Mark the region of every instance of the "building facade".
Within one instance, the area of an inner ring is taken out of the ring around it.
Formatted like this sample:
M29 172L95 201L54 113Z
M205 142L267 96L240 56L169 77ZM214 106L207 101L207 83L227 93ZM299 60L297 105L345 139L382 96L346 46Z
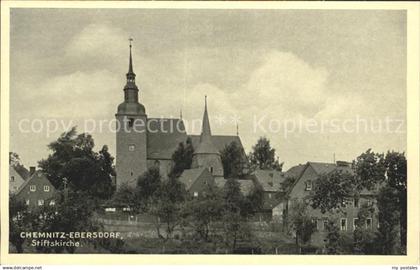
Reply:
M126 84L123 90L124 94L124 100L118 107L115 116L117 121L116 144L116 182L117 188L126 183L132 186L136 185L136 179L146 171L149 167L158 166L162 177L166 178L172 167L172 155L181 142L185 143L188 137L190 137L195 151L193 158L192 168L196 168L207 167L208 169L215 178L223 178L223 168L220 157L220 152L224 147L234 141L243 149L239 136L220 136L211 134L208 112L207 111L207 101L205 105L203 119L202 131L200 135L187 135L184 123L182 119L172 118L149 118L146 112L145 106L139 102L139 89L136 84L135 80L136 74L134 73L131 47L130 43L129 58L129 68L126 77Z
M54 197L56 193L56 190L44 174L40 171L35 171L30 177L19 189L16 194L17 199L25 202L29 209L35 209L41 207L45 205L51 205L51 206L55 205L55 201Z
M351 164L344 162L331 163L309 162L302 167L296 167L294 168L299 174L289 191L281 202L273 210L273 218L287 223L287 217L288 211L296 200L308 203L308 215L312 217L313 221L316 225L316 231L311 237L311 244L322 248L325 244L324 240L327 233L326 225L328 220L338 221L340 232L344 234L352 235L356 227L358 214L361 207L366 204L376 209L376 195L375 191L364 190L356 196L346 198L338 211L334 211L323 213L318 209L314 209L309 205L310 199L314 193L314 182L322 175L327 175L337 171L352 173ZM367 219L364 225L367 229L375 230L378 226L377 210L373 212Z

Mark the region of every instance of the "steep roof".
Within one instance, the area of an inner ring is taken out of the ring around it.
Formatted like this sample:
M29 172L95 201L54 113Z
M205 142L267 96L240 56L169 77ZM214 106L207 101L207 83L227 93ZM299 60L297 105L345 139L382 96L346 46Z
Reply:
M202 167L201 168L197 168L184 170L180 177L179 176L179 181L184 184L186 189L188 190L201 175L206 168Z
M280 191L281 187L281 184L284 182L285 178L283 173L276 170L255 170L253 174L255 178L255 179L261 186L264 192L265 191L276 192Z
M333 171L337 168L337 165L333 163L314 162L308 162L309 166L311 166L315 171L318 175L325 174L327 174Z
M38 170L30 176L30 178L22 184L16 193L17 195L27 186L32 183L47 183L51 185L52 192L56 190L49 180L41 170Z
M148 122L149 128L147 136L147 159L171 159L174 152L177 148L180 142L186 142L188 136L191 138L194 149L198 148L200 141L200 135L187 135L184 123L182 119L162 118L148 118ZM211 135L211 141L218 153L221 151L232 142L236 142L241 149L243 149L242 142L238 136L222 135ZM244 159L245 157L245 152L243 151Z
M228 145L232 142L236 142L241 149L243 149L243 146L239 136L233 135L213 135L211 136L213 145L216 147L217 151L221 151ZM190 135L194 149L198 147L200 139L200 135Z
M187 138L183 121L181 119L159 118L148 118L147 149L147 159L171 159L173 154L177 148L180 142L185 142Z
M194 154L220 154L217 148L213 144L211 132L207 109L207 98L206 96L205 103L205 107L203 117L202 125L202 129L198 146L195 149Z
M294 166L290 168L284 174L285 177L291 177L295 179L297 179L301 174L305 168L306 166L306 164L301 164Z

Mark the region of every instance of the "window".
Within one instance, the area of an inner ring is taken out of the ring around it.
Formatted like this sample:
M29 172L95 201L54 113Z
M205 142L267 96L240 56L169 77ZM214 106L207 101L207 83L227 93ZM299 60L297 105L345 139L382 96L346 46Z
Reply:
M193 196L196 197L198 197L198 192L194 192Z
M36 190L36 186L34 185L30 185L30 190L31 192L35 192Z
M128 149L131 153L132 152L135 150L135 145L134 144L130 144L128 147Z
M133 176L133 172L131 170L130 175Z
M210 172L213 173L213 167L210 167Z
M268 185L272 187L273 187L273 182L270 181L269 183L268 181Z
M340 230L342 231L346 231L347 229L347 220L346 218L342 218L340 224Z
M354 208L358 208L359 206L359 198L354 198Z
M272 197L272 194L270 193L269 192L268 196L271 200Z
M30 204L30 200L28 198L26 201L26 205L29 205Z
M309 191L312 190L312 182L310 181L306 181L306 183L305 190Z
M354 231L357 227L358 218L353 218L353 229Z
M105 212L116 212L116 208L105 208Z
M134 123L134 118L129 118L128 125L129 128L133 127Z
M14 182L15 181L15 177L13 176L11 176L11 182Z
M372 218L367 218L366 221L366 228L368 229L372 229Z
M367 199L367 206L372 206L373 204L371 199Z
M55 201L53 200L51 200L49 204L50 206L54 206L55 205Z
M40 206L44 205L44 200L40 199L42 200L38 200L38 206Z
M44 185L44 192L49 192L50 190L50 186L46 185Z

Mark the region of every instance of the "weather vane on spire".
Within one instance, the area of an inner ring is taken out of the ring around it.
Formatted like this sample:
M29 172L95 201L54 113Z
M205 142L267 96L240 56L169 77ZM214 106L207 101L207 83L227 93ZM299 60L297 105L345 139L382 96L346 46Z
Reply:
M129 40L129 46L132 47L132 41L135 40L131 37L127 40Z

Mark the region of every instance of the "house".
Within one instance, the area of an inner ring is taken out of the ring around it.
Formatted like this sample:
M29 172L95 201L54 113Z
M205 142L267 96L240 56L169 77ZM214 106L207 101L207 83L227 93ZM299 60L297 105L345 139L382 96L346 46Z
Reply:
M14 166L9 166L9 194L16 194L16 193L19 189L25 182L25 180L23 176L16 170Z
M201 167L197 168L184 170L179 179L180 182L183 183L187 191L194 197L198 197L202 195L206 191L209 186L214 188L215 184L214 179L210 171L205 167Z
M302 167L292 169L299 174L284 198L273 210L273 214L277 220L283 221L285 226L287 223L287 214L293 201L297 199L309 203L310 199L313 194L314 183L321 175L328 175L338 171L342 172L353 173L350 162L337 161L337 163L308 162ZM350 197L345 199L341 208L342 211L336 211L333 213L327 213L323 214L319 209L314 209L310 206L308 206L309 215L313 217L316 224L316 231L312 236L311 243L316 246L323 247L326 233L326 222L333 219L338 220L341 233L352 233L356 227L358 213L361 206L365 204L374 206L376 192L364 190L356 197ZM367 219L365 226L374 230L378 224L376 216L373 215Z
M272 212L274 207L278 205L280 201L280 195L284 192L283 187L283 183L285 179L284 173L276 170L263 170L259 169L254 171L251 176L254 182L261 187L263 194L263 201L262 210L260 214L262 214L262 218L266 220L271 220L273 214Z
M32 174L28 180L20 187L16 194L18 200L24 201L28 207L33 209L47 204L51 205L55 205L54 194L55 196L56 190L47 178L42 172L43 171L38 170Z

